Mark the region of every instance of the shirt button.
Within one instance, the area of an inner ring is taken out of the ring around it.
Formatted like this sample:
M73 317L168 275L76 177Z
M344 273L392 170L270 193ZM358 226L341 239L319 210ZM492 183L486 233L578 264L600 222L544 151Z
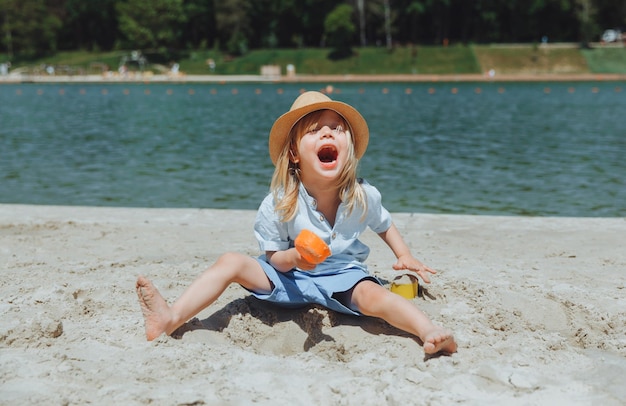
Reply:
M331 237L333 240L336 239L336 235L337 236L336 232L334 232Z
M324 221L324 216L322 215L320 215L320 221Z

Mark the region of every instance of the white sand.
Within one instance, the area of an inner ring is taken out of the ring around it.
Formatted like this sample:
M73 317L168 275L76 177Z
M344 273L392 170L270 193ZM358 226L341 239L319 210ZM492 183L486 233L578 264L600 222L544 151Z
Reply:
M150 277L168 300L174 300L199 273L226 250L258 254L252 231L254 212L239 211L94 208L0 205L0 404L251 404L403 404L586 404L619 405L626 399L626 219L532 218L395 214L393 218L417 257L440 271L423 297L413 300L436 321L454 330L460 346L458 354L427 359L414 339L378 320L343 316L318 308L285 311L251 298L244 289L232 285L216 303L201 313L180 340L164 336L154 342L145 342L142 318L133 287L138 273ZM373 233L363 238L373 249L368 263L373 274L389 281L394 277L392 254Z

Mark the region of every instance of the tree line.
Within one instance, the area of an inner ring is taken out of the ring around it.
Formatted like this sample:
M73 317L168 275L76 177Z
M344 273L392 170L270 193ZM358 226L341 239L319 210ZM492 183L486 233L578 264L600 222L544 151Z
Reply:
M354 46L393 46L402 44L506 43L551 41L588 43L597 40L604 29L626 26L626 1L622 0L286 0L0 0L0 51L10 58L17 56L38 56L65 50L103 51L119 49L147 49L163 51L194 49L213 49L236 55L260 48L331 47L340 53L347 52Z

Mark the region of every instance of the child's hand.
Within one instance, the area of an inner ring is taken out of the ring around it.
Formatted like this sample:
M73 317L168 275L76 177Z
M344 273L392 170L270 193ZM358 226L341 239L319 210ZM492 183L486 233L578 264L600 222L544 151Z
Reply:
M304 259L296 249L297 256L296 259L296 267L304 271L310 271L314 269L317 265L309 262Z
M398 270L408 270L412 271L416 273L422 278L425 283L430 283L430 279L428 274L436 274L437 272L433 269L425 265L414 257L410 255L405 255L398 258L397 262L393 265L393 269Z
M288 272L296 267L301 270L308 271L313 270L317 264L313 264L305 260L295 248L290 248L282 251L266 251L266 256L269 263L276 269L281 272Z

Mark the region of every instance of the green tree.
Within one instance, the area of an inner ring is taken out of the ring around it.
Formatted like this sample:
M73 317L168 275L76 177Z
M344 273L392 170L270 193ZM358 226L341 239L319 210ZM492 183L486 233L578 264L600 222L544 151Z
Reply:
M330 56L333 60L347 57L352 55L352 44L354 35L356 28L352 20L353 12L353 7L346 4L342 4L335 7L327 16L324 21L324 32L328 44L332 49Z
M402 1L392 3L388 0L371 0L365 3L364 16L366 21L365 25L369 27L367 33L373 40L368 42L374 43L378 45L383 44L389 48L392 46L392 34L400 29L395 23L397 11L394 7L400 7L403 11L405 6Z
M127 40L126 45L132 48L145 48L160 49L178 46L180 24L184 22L185 16L183 11L182 0L154 0L150 1L140 0L120 0L116 5L120 31Z
M594 32L598 30L596 20L595 22L596 8L592 0L576 0L576 14L578 18L580 26L580 38L581 42L584 46L588 46L588 44L591 40Z
M248 37L250 34L250 26L249 13L250 3L245 0L221 0L216 2L216 15L218 35L223 44L226 44L222 48L228 52L235 55L241 55L247 53L249 45Z
M598 36L606 29L617 28L622 28L623 33L626 29L626 1L622 0L595 0L594 3L597 11L596 18L598 29L595 40L597 40Z
M405 7L403 15L404 14L408 20L408 24L410 25L410 30L409 34L410 36L411 42L415 42L417 36L418 28L420 25L418 22L420 16L426 13L428 9L431 5L432 0L420 1L411 0Z
M334 56L351 53L351 45L390 45L392 34L394 43L431 44L462 42L539 42L544 35L552 42L567 41L597 41L605 28L626 28L626 0L345 0L93 0L0 0L0 52L26 56L53 52L58 49L108 50L115 47L153 49L173 51L183 48L204 48L218 46L234 55L244 54L248 49L332 46Z
M40 55L57 50L57 34L62 25L61 19L50 9L45 0L0 0L0 10L2 10L2 43L8 54L18 53L26 55Z
M113 48L116 39L118 35L117 26L118 25L115 10L115 4L118 0L100 0L96 1L74 0L65 0L65 10L64 23L60 41L62 41L61 47L68 49L76 49L97 50L104 49L109 50Z
M203 48L210 47L214 44L216 37L215 8L213 0L184 0L183 7L186 23L183 32L183 40L187 47L191 48L195 48L199 47Z

